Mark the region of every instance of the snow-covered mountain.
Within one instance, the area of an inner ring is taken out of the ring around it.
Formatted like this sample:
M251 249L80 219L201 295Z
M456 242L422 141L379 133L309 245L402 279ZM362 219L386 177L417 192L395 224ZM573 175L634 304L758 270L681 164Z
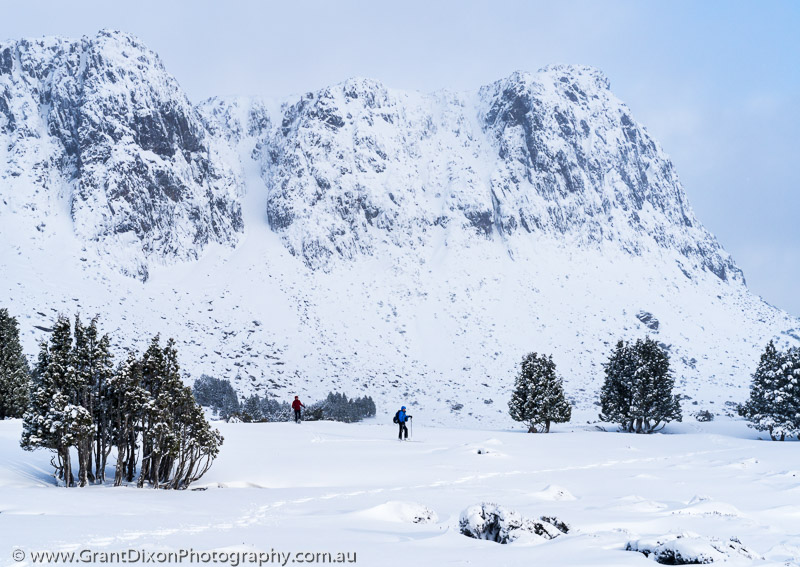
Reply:
M242 230L241 209L237 194L243 189L231 166L218 158L217 150L192 105L154 53L129 34L102 31L92 39L69 40L50 38L0 45L0 129L4 145L0 168L7 199L12 198L20 209L37 207L30 220L46 231L47 206L43 202L61 193L69 206L75 234L98 246L119 269L146 280L149 262L154 258L194 259L210 241L234 245Z
M28 353L57 312L104 313L106 328L127 343L157 332L178 337L186 370L232 378L240 390L316 396L335 388L354 394L368 391L386 405L404 401L442 421L505 420L507 395L518 360L528 351L551 352L575 402L589 407L600 385L602 362L616 339L653 334L670 349L681 390L699 405L742 399L762 345L771 338L795 345L800 339L800 322L749 293L736 263L695 217L669 158L612 92L600 71L580 66L552 66L534 74L518 73L472 92L424 94L392 90L370 79L355 79L281 103L247 98L211 99L193 107L154 53L128 34L103 31L94 39L21 41L0 46L0 291L28 330Z
M691 269L707 269L724 279L741 280L741 271L694 216L670 160L641 126L634 122L627 107L610 92L608 80L598 71L587 67L553 66L534 74L518 73L467 95L440 93L428 96L392 91L375 81L355 79L304 97L284 110L279 126L269 140L264 175L268 188L268 215L272 228L281 234L289 250L315 268L333 255L352 257L356 252L372 253L375 242L385 239L398 246L426 245L447 227L501 240L521 234L518 244L526 247L543 235L555 236L586 248L605 240L634 255L660 248L680 251Z

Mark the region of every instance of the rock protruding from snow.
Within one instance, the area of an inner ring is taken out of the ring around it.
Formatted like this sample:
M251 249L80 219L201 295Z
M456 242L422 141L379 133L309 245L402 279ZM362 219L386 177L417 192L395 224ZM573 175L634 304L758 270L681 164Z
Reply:
M146 280L149 263L195 258L211 242L234 245L243 229L239 196L241 185L231 166L219 158L218 151L192 104L156 55L131 34L102 30L96 37L77 40L49 38L0 45L0 140L15 158L1 165L0 176L23 177L23 182L60 194L66 193L75 232L85 240L96 242L113 264L130 274ZM38 207L34 194L25 205Z
M248 137L260 138L267 135L272 127L269 111L264 101L240 97L230 98L212 97L198 105L198 110L209 132L214 136L221 137L233 144L237 143Z
M659 328L660 324L659 320L651 313L643 310L641 310L636 314L636 318L646 327L652 331L657 332Z
M692 534L674 534L655 538L649 538L631 541L626 544L626 550L639 552L661 564L670 565L705 564L725 561L732 558L762 559L757 554L748 549L736 538L731 538L727 541L714 538L709 538Z
M492 541L503 544L507 544L521 538L536 540L549 540L569 532L569 527L563 522L554 517L541 517L538 521L525 518L515 511L506 508L493 503L482 503L477 505L470 506L461 513L459 521L459 529L462 534L472 538Z

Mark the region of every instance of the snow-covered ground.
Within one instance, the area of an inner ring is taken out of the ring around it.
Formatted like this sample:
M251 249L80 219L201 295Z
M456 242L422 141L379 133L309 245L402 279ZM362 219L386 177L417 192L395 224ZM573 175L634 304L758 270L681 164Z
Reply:
M269 553L323 552L356 554L357 565L653 565L642 554L625 550L625 545L683 533L682 547L698 549L736 537L755 559L735 551L727 562L733 565L800 565L800 462L797 442L778 443L762 440L742 422L722 418L710 423L687 422L668 426L664 433L645 436L600 431L582 415L548 435L530 435L517 431L425 427L431 417L418 412L411 443L399 443L388 413L360 424L316 423L218 424L226 439L220 458L196 487L206 490L177 492L92 486L81 490L55 487L46 452L25 453L18 447L20 420L0 421L0 565L30 565L33 550L111 552L131 549L146 553L186 550L261 553L274 565L278 557ZM556 516L571 526L569 533L552 540L520 540L506 545L467 538L458 532L459 516L469 506L489 501L514 510L524 517ZM28 558L14 563L10 554L22 550Z

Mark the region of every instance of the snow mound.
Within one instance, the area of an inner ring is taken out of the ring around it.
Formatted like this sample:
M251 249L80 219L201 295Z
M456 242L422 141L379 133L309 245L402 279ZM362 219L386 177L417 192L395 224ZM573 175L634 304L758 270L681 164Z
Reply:
M493 541L498 543L505 544L521 539L532 541L550 540L568 532L569 528L565 523L554 517L541 517L539 521L532 520L525 518L515 511L503 507L493 503L481 503L467 508L461 514L459 522L460 533L472 538Z
M658 511L666 509L668 505L664 503L636 495L632 495L620 498L621 504L615 507L645 512L652 511Z
M761 557L749 550L736 538L731 538L726 541L715 538L708 538L694 534L686 533L682 534L673 534L656 538L649 538L631 541L626 544L626 550L639 552L661 564L672 565L704 564L727 561L732 558L762 559Z
M538 492L531 495L539 500L552 501L573 501L577 498L566 489L557 485L552 484Z
M739 517L743 515L736 507L730 504L722 502L715 502L708 500L695 501L695 496L689 506L674 511L673 514L678 514L700 516L710 515L732 517Z
M357 513L359 516L375 520L390 522L428 524L438 522L438 515L433 511L421 504L413 502L403 501L390 501L383 504L362 511Z

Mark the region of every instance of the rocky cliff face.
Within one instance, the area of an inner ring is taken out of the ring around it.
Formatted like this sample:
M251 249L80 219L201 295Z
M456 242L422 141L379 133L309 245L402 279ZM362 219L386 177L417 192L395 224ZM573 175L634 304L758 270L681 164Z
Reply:
M326 265L331 258L371 252L376 242L388 240L403 247L426 243L434 233L455 226L486 238L505 239L525 247L545 234L585 247L611 243L634 255L660 248L679 249L690 269L708 269L723 279L741 280L741 273L728 255L695 218L671 162L624 105L611 93L607 79L595 69L575 66L555 66L535 74L517 73L471 94L438 93L426 96L393 91L374 81L357 79L306 96L286 109L271 139L264 174L269 190L268 216L273 229L281 233L289 249L313 267Z
M149 263L194 258L210 242L233 245L243 227L239 201L240 183L230 165L219 158L214 139L208 135L198 114L157 56L131 35L101 31L95 38L78 40L46 39L0 45L0 132L9 157L0 167L5 178L23 177L23 182L66 193L75 232L84 240L95 243L125 272L146 280ZM35 195L29 196L29 206L35 206Z

